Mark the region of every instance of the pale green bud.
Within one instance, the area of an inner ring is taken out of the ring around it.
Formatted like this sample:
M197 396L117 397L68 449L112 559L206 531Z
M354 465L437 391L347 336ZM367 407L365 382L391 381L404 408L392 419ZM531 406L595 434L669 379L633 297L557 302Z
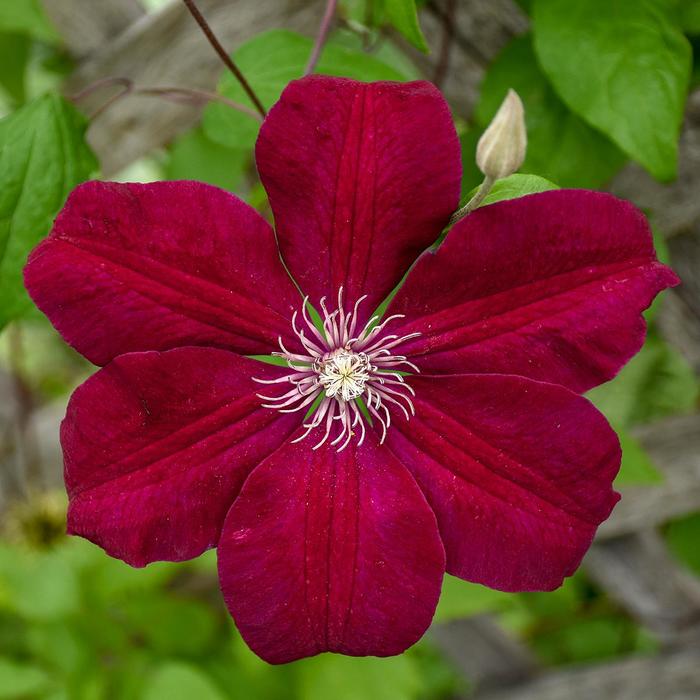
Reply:
M515 91L510 89L498 111L477 144L476 161L479 168L486 177L495 180L509 176L518 170L524 161L527 145L527 139L523 104Z

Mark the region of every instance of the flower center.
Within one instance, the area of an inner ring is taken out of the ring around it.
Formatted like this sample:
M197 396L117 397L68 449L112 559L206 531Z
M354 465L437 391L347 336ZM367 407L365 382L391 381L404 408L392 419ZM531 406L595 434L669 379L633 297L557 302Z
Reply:
M355 353L342 348L334 351L327 357L320 361L316 369L319 375L319 382L324 387L326 397L335 397L346 402L357 398L364 392L365 384L369 380L372 368L366 353Z
M392 315L379 324L377 315L370 319L362 329L358 330L358 309L365 297L360 298L348 314L344 309L342 287L338 294L338 308L330 313L323 298L320 302L322 313L322 331L315 326L309 316L307 307L308 297L303 302L302 315L306 328L297 328L297 311L292 318L292 327L303 348L299 354L288 351L279 338L280 351L273 354L285 359L292 372L285 376L272 380L254 379L262 384L291 384L292 388L277 396L257 395L264 400L263 406L287 413L305 410L310 414L303 426L305 430L294 442L304 439L316 428L321 428L323 435L312 449L317 449L328 440L340 450L344 449L355 435L359 435L359 446L364 440L366 432L365 420L375 421L383 428L380 442L384 442L391 420L390 406L399 409L408 420L415 413L411 397L415 392L406 382L402 367L418 372L418 368L394 349L402 343L421 334L413 333L403 336L385 333L386 326L403 315Z

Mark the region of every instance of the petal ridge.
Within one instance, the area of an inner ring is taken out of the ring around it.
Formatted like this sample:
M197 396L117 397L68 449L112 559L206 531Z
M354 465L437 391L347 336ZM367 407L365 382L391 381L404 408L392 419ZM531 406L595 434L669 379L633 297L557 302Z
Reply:
M272 663L283 663L329 650L354 656L398 654L418 639L430 623L439 594L445 556L434 515L411 474L372 438L370 443L338 453L332 447L314 452L289 443L252 472L228 515L219 549L219 573L225 600L244 639L259 656Z
M249 472L297 429L300 420L262 408L251 375L275 378L284 372L223 350L191 347L159 352L153 351L122 355L83 383L71 398L60 432L64 453L66 486L69 496L68 530L98 544L110 554L137 567L161 559L178 561L196 556L217 543L224 518Z
M368 292L363 321L390 292L419 253L434 242L458 203L461 172L459 144L447 105L437 89L425 81L409 83L378 82L369 84L341 78L310 76L290 83L263 123L255 150L259 173L270 198L283 257L299 286L316 302L323 296L334 298L342 285L350 303ZM308 262L319 260L317 268Z
M48 237L30 254L24 273L27 290L69 344L97 365L104 365L120 354L193 345L219 347L247 355L272 352L279 335L294 348L297 342L289 320L299 303L299 294L281 262L273 230L256 211L227 191L193 181L176 181L145 184L90 181L76 188L59 214Z
M462 578L507 591L528 590L550 590L559 586L578 566L599 525L609 515L619 497L611 486L620 464L619 441L605 419L588 400L563 387L517 376L457 374L414 377L416 415L409 421L398 420L387 433L387 444L395 456L412 472L436 514L447 555L447 571Z
M612 378L642 345L646 327L641 313L660 290L679 283L673 272L656 260L649 228L642 214L629 204L606 194L583 191L556 190L483 207L456 225L436 251L422 254L386 312L406 315L397 333L421 332L422 336L407 343L404 351L425 372L515 374L566 386L580 392Z

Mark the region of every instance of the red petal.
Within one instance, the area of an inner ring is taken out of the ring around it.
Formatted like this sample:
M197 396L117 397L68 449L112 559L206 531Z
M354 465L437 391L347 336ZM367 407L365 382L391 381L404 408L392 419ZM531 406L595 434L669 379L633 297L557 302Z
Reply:
M447 555L447 571L464 579L508 591L553 589L576 570L596 531L619 498L611 486L620 464L621 454L617 437L601 414L587 400L562 387L505 375L465 375L448 377L426 376L410 378L416 393L416 415L409 421L397 420L388 431L387 444L394 454L411 470L435 512Z
M281 264L272 229L252 208L223 190L197 182L158 182L145 185L89 182L75 189L58 217L50 236L33 251L25 271L26 285L33 299L70 344L96 364L103 365L121 353L145 350L160 350L185 345L219 346L245 354L271 352L279 335L294 344L290 331L291 310L299 305L299 295Z
M444 567L444 553L433 514L409 473L373 438L358 448L354 443L341 453L327 446L313 453L307 443L285 445L252 473L227 517L218 550L220 579L225 600L245 640L258 655L272 663L282 663L328 650L353 655L391 655L400 653L419 639L430 623L438 599Z
M640 314L659 291L678 282L674 272L657 262L647 221L634 206L606 194L572 190L557 190L479 208L454 228L436 253L425 253L414 267L387 312L400 313L407 317L396 333L422 332L423 336L401 348L425 371L444 373L509 373L557 383L581 392L612 378L642 345L646 327Z
M363 308L367 315L389 294L419 253L435 240L458 204L461 172L459 144L447 105L437 89L427 82L365 84L346 79L312 76L289 84L261 127L256 149L257 166L271 202L283 257L294 278L315 303L323 295L333 298L342 284L350 304L363 294L370 295Z
M286 416L260 407L260 399L254 395L261 387L251 377L276 377L282 370L220 350L203 348L184 348L163 352L135 353L121 356L87 380L72 396L61 431L65 463L65 479L69 497L68 532L91 539L110 554L138 567L155 560L185 560L217 544L224 518L249 471L274 451L300 423L298 417Z

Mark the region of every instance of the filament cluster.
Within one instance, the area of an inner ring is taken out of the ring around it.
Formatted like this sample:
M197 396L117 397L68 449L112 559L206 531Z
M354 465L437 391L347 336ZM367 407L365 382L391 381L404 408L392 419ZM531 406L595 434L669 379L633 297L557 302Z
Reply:
M391 315L379 324L379 316L373 316L362 328L358 328L358 309L367 296L360 297L349 312L345 312L342 286L337 296L337 309L329 312L325 297L320 300L322 330L313 323L308 310L308 296L304 299L301 311L302 323L298 325L299 311L292 316L292 327L304 351L291 353L279 338L280 351L272 354L285 359L291 372L285 376L270 380L254 378L258 383L284 386L286 390L280 396L257 395L264 401L263 406L287 413L306 411L307 419L303 424L304 432L292 442L300 442L318 427L322 436L312 449L317 449L328 441L340 451L346 448L354 436L359 435L358 446L363 443L366 433L366 420L377 421L382 430L380 442L384 442L391 420L390 406L398 407L408 420L416 412L411 398L415 393L404 377L405 369L419 372L418 368L395 350L398 346L421 333L413 333L403 336L385 332L390 323L403 315Z

